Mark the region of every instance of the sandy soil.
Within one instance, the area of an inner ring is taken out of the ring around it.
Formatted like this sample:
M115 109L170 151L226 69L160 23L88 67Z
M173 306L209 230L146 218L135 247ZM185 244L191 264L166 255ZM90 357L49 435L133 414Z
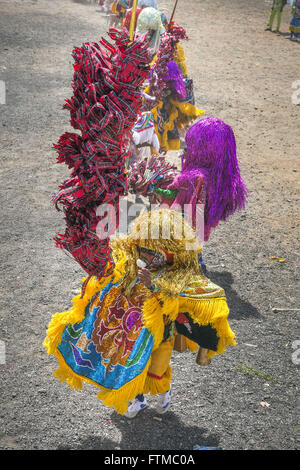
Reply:
M225 288L231 310L230 323L237 336L238 345L215 359L210 367L200 369L191 353L175 353L172 359L173 375L173 401L171 410L158 422L151 407L131 423L100 405L93 386L85 386L83 391L75 393L52 377L57 361L46 354L42 344L51 314L69 307L75 290L79 287L83 272L75 263L54 246L53 237L65 227L62 218L51 205L51 196L69 173L66 167L55 164L56 156L51 147L63 132L70 130L68 113L62 110L64 99L71 96L72 64L71 50L84 42L98 40L107 30L106 20L96 6L67 0L0 0L1 46L0 80L6 84L6 104L1 104L1 294L0 345L5 345L5 363L1 364L0 449L129 449L191 450L195 444L245 450L298 449L300 441L299 404L299 355L294 349L299 338L299 311L276 311L272 308L299 309L299 168L300 138L299 127L300 97L293 85L299 78L299 44L287 40L290 8L285 7L280 35L264 31L272 1L244 0L180 0L176 16L178 23L185 27L191 40L184 44L190 76L194 79L196 102L210 116L217 116L232 125L236 135L242 171L250 192L247 211L238 214L217 229L205 247L204 255L210 277ZM161 5L169 15L174 1L164 0ZM270 256L284 257L286 262L281 263Z

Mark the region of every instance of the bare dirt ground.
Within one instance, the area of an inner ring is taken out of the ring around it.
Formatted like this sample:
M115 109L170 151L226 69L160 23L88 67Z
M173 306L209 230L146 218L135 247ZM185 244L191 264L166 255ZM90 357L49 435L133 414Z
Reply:
M51 196L69 173L66 167L55 163L56 155L51 146L63 132L70 130L68 113L62 110L64 99L71 96L72 64L71 50L84 42L97 40L106 33L106 21L96 6L68 0L0 0L1 46L0 80L6 84L6 104L0 104L1 120L1 305L0 336L2 351L0 421L0 449L122 449L191 450L195 444L217 446L225 450L299 450L300 438L299 407L299 354L295 349L300 338L299 314L296 310L273 311L272 308L299 309L299 158L300 152L299 103L300 94L292 86L300 77L299 62L300 44L287 40L290 7L285 7L280 35L264 31L268 18L271 1L255 0L180 0L175 19L186 29L191 40L184 45L190 77L194 79L196 103L209 116L219 117L231 125L236 135L242 171L250 192L247 211L238 214L217 229L203 250L209 276L226 290L231 311L230 323L237 336L238 345L215 359L209 368L198 367L191 353L175 353L172 359L173 375L173 401L171 410L158 421L154 410L150 408L131 422L98 403L95 389L87 384L81 392L71 391L66 384L60 384L52 375L56 365L56 359L47 355L42 344L51 314L69 309L74 291L79 287L83 272L75 263L54 246L53 237L65 227L62 217L51 205ZM174 0L164 0L160 6L170 14ZM281 263L270 256L284 257L286 261Z

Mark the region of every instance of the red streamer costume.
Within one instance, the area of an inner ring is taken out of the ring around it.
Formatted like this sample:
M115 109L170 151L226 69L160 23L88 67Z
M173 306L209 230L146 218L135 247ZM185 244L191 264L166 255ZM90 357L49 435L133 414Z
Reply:
M140 111L142 103L140 88L149 73L148 43L145 35L137 35L132 44L126 30L121 32L110 28L109 35L115 46L102 38L99 43L87 43L73 50L74 65L73 94L72 99L67 99L64 108L69 110L71 118L70 123L81 134L65 132L54 146L58 153L57 162L66 164L71 170L70 176L60 187L52 199L57 208L62 207L65 215L66 227L64 234L59 234L55 238L57 246L69 252L89 275L101 276L110 274L114 266L109 245L110 232L104 240L98 238L96 231L108 222L106 217L97 215L97 208L103 204L110 204L115 210L118 227L119 198L127 192L125 161L128 156L130 133Z

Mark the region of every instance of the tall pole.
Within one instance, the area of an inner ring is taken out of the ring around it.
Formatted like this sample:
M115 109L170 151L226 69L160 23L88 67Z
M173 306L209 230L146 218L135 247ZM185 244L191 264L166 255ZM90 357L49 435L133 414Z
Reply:
M137 6L137 1L139 0L133 0L133 4L132 8L131 17L129 33L130 41L133 41L134 37L135 25L136 12Z
M170 26L172 21L174 17L178 2L178 0L176 0L175 3L171 17L169 22L169 26Z

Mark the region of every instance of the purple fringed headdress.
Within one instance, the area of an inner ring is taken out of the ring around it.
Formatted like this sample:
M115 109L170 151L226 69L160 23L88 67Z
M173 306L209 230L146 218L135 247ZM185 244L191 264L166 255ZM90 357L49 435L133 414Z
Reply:
M219 119L209 117L200 120L190 127L185 137L186 147L182 171L167 189L179 189L178 195L173 204L187 204L192 201L195 193L195 180L204 180L205 202L204 216L205 228L204 240L208 240L211 227L216 227L221 220L225 220L237 210L245 208L247 193L247 189L241 177L236 152L236 143L234 134L231 127ZM179 191L184 186L186 191Z
M176 62L175 61L171 61L166 64L168 71L164 77L164 81L170 81L177 95L180 99L185 99L186 97L186 90L185 85L182 74Z

